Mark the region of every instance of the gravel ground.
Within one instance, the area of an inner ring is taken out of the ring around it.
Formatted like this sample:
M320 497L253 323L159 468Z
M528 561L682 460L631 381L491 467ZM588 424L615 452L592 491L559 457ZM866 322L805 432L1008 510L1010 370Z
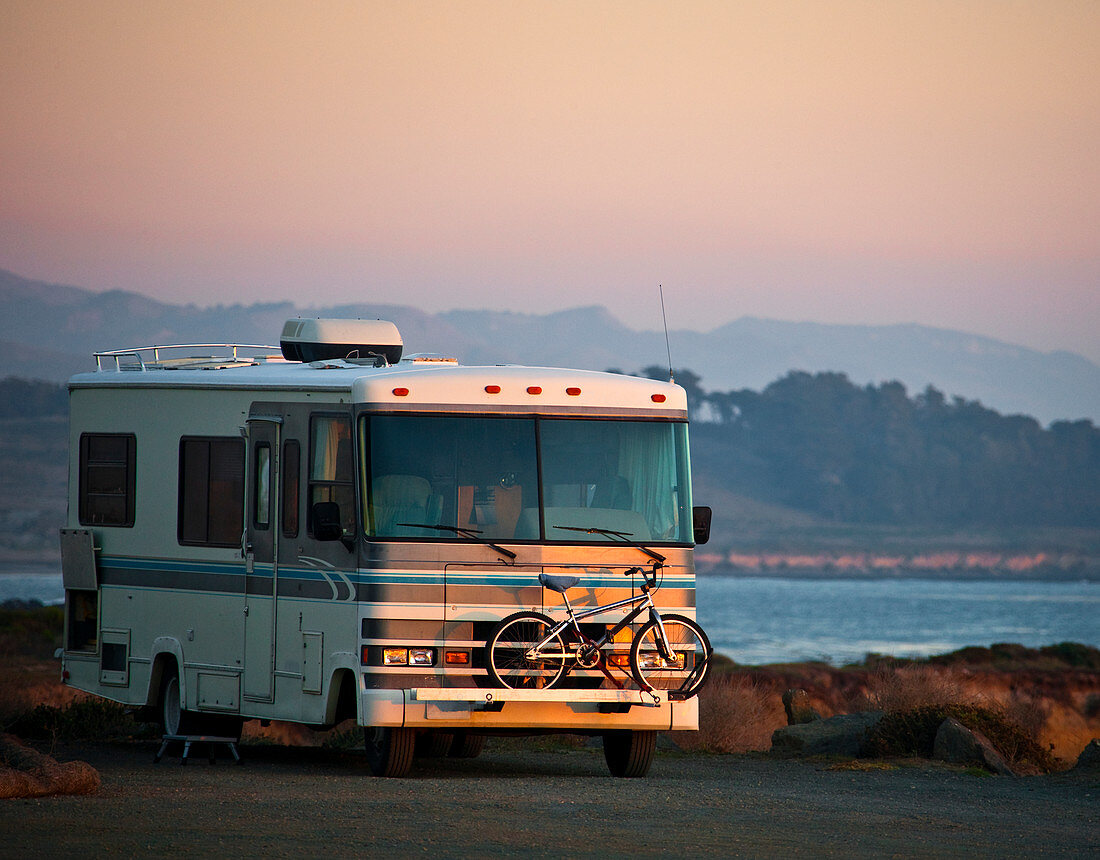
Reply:
M288 855L473 857L487 855L605 857L632 855L992 857L1100 857L1100 773L1020 778L985 777L941 766L902 763L891 770L843 770L826 761L783 760L765 756L712 756L660 751L647 779L625 780L609 777L599 747L537 751L516 743L490 739L482 756L476 760L421 759L408 780L371 778L361 754L263 745L243 748L243 766L221 760L213 768L201 756L182 767L170 756L154 766L155 743L94 744L56 749L55 758L88 760L103 776L97 795L0 801L0 857L197 855L222 857Z

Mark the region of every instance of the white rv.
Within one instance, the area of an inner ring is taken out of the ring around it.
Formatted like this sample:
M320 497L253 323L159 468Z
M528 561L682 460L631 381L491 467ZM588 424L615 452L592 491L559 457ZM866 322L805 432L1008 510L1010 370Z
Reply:
M72 377L68 521L62 537L66 614L63 678L68 685L157 714L169 734L238 734L245 719L283 720L327 728L350 718L365 728L367 752L375 774L403 775L418 751L476 756L486 735L553 731L602 735L611 772L639 776L648 769L657 730L697 728L697 700L664 701L640 691L617 661L574 671L555 689L496 689L486 668L485 642L501 619L521 609L562 616L562 595L539 584L540 572L580 577L569 595L574 608L602 605L637 593L638 576L623 576L659 552L664 560L658 606L694 617L693 546L707 528L693 533L685 392L674 384L607 373L512 366L467 367L433 354L404 357L397 327L382 321L290 320L282 332L281 349L226 345L212 358L209 345L118 350L96 355L97 370ZM599 630L624 618L622 609L591 619Z

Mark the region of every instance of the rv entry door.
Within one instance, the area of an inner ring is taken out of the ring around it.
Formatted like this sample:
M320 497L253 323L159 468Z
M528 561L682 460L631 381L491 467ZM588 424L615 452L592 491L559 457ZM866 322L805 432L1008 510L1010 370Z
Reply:
M245 536L245 624L243 696L251 700L272 701L276 632L276 613L278 589L278 534L277 521L279 477L279 451L281 419L253 416L248 419L248 497Z

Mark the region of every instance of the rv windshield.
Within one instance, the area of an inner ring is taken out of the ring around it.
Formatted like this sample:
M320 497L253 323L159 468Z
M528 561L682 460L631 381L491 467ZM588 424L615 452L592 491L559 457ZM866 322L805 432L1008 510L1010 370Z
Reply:
M368 537L467 540L462 531L475 531L480 541L628 541L634 543L692 543L692 526L687 431L683 422L487 416L363 415L359 424L364 530Z

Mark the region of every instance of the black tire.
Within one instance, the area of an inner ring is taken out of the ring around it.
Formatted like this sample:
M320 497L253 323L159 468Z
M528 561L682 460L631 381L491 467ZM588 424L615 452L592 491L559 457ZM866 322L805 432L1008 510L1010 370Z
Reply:
M416 731L410 728L396 728L366 727L364 731L366 756L372 773L377 777L398 778L406 776L410 770L414 759L416 744Z
M660 635L655 621L651 620L641 628L634 638L630 655L631 670L639 686L647 690L662 690L675 693L677 698L685 698L695 695L706 681L709 672L712 649L705 632L692 620L679 615L666 615L661 617L665 632L677 658L683 655L682 662L678 659L675 665L670 665L659 655L658 642Z
M566 649L560 635L555 635L544 648L547 657L533 660L526 657L526 652L547 637L555 622L547 616L533 612L521 612L505 618L487 642L486 661L490 676L497 686L515 689L547 689L554 686L565 672Z
M640 778L647 774L655 752L657 731L648 730L640 731L624 730L606 732L603 736L603 744L605 759L611 774L616 777L631 778Z
M480 755L483 750L485 742L485 736L463 732L458 732L454 735L452 744L448 756L455 758L475 758Z
M455 739L453 733L436 732L432 731L422 733L417 737L415 745L415 758L440 758L448 755Z

